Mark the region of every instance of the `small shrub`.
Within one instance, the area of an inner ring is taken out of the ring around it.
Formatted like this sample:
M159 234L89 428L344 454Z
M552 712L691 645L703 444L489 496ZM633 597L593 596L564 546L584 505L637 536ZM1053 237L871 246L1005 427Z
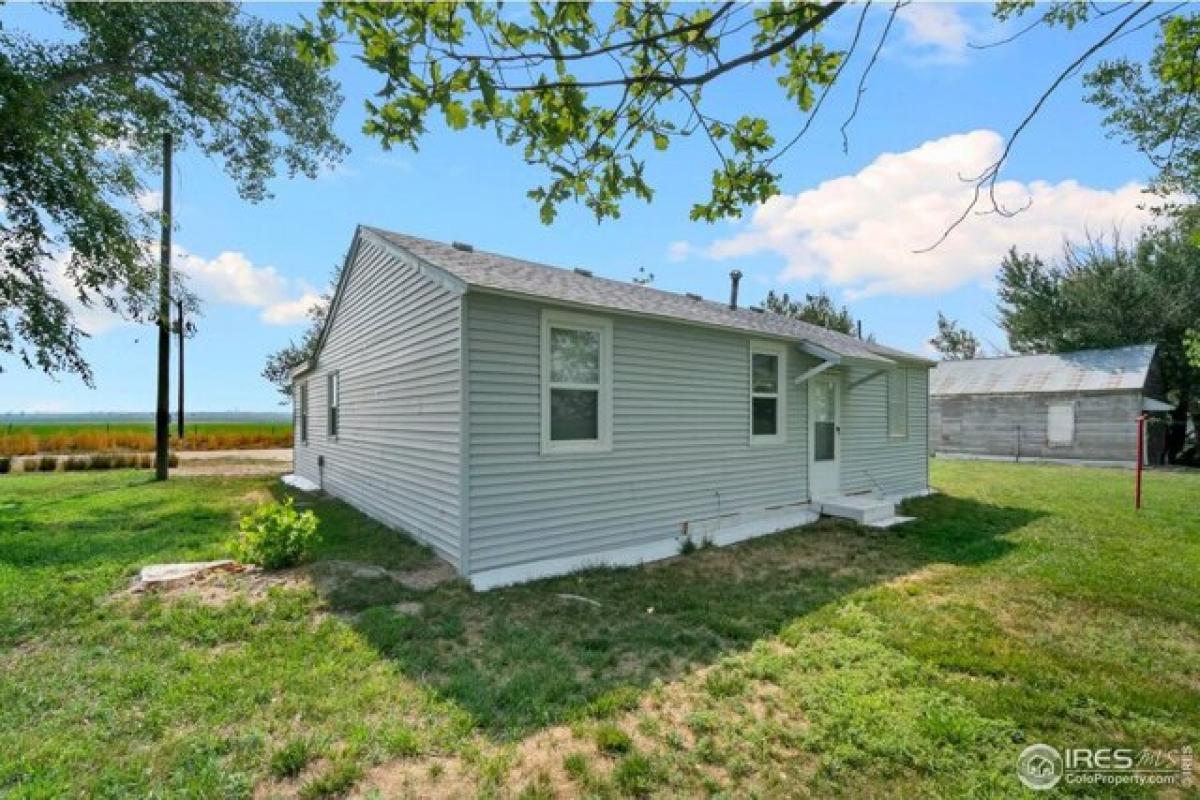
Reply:
M632 747L632 741L629 735L613 724L602 724L596 730L594 736L595 742L599 750L610 755L616 755L629 752Z
M682 540L679 549L680 555L688 555L694 552L697 548L695 541L689 537Z
M5 474L10 472L12 462L10 457L5 456L0 458L0 474Z
M58 457L51 455L43 455L38 462L38 469L43 472L49 472L56 471L58 463Z
M318 520L311 510L302 513L295 510L292 498L283 503L264 504L242 518L239 525L239 533L230 544L231 553L238 561L257 564L267 569L277 569L296 565L309 555L319 541Z
M150 454L142 454L137 457L137 462L135 466L142 469L148 469L153 468L155 461L155 457Z
M298 737L290 740L280 749L271 756L269 768L272 775L279 779L294 778L301 773L316 754L312 743L308 738Z
M20 461L21 471L26 473L38 471L40 460L34 456L30 458L24 458Z
M305 783L299 791L299 795L302 800L318 800L346 796L362 775L362 769L355 763L345 760L336 762L321 775Z

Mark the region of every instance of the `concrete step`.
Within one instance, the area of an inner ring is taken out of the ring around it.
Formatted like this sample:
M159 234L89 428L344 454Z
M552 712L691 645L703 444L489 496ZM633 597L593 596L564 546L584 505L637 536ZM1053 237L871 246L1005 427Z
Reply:
M869 495L851 495L826 498L819 502L821 513L825 515L847 519L863 525L870 525L896 517L895 505L890 501Z
M886 530L905 523L913 521L917 518L913 517L896 515L876 522L867 523L867 527L875 529Z

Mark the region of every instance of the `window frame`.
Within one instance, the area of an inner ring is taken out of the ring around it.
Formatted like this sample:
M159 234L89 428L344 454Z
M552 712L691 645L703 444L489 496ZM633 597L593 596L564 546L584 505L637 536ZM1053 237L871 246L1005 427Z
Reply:
M751 342L748 360L748 407L749 441L751 446L766 446L784 444L787 440L787 418L786 407L788 365L787 358L787 348L781 344L757 341ZM759 354L777 357L777 381L776 392L756 392L754 386L754 356ZM754 402L756 398L776 398L776 432L772 434L754 434Z
M613 327L610 319L564 311L546 309L541 313L540 347L540 452L545 455L610 452L612 448L613 410L612 394L613 374ZM599 383L594 385L556 382L551 382L551 330L556 328L598 333L600 341L599 366ZM555 441L551 439L551 391L555 389L597 390L597 438L588 440L565 440Z
M298 401L297 403L298 409L300 441L302 445L309 445L309 417L308 380L304 380L299 384L297 396Z
M887 395L885 407L886 419L886 432L888 440L908 440L910 433L910 414L911 410L910 393L910 384L908 370L902 367L897 367L890 370L887 374L887 384L886 389ZM893 412L893 404L897 401L894 392L893 383L901 379L903 380L903 391L901 395L903 407L903 414L897 419L902 420L902 430L898 431L893 428L894 417Z
M326 388L327 394L327 435L329 439L337 441L340 429L340 371L336 370L327 374L327 384Z

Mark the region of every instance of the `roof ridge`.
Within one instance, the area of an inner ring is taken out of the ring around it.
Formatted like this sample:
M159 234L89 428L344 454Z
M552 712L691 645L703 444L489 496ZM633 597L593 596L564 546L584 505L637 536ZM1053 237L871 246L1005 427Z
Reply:
M727 321L708 323L775 336L791 337L846 350L848 356L857 351L860 357L874 357L886 362L888 355L933 364L929 359L862 339L796 318L771 312L759 313L746 306L731 308L726 303L706 298L697 301L686 293L624 281L601 275L580 276L576 270L474 247L469 252L454 248L454 244L361 224L363 229L403 247L436 248L436 253L446 256L445 262L438 264L438 255L413 253L429 260L432 264L482 288L488 288L489 279L468 278L463 272L487 273L498 264L547 272L568 281L576 279L588 282L575 284L575 289L598 286L606 290L617 289L627 297L640 295L647 301L661 297L662 309L628 309L636 313L655 314L696 324L702 321L683 312L703 306L710 316L724 315ZM576 301L600 307L622 308L612 297L594 296L590 301ZM524 286L519 293L554 299L555 295ZM503 282L498 272L491 275Z
M1141 344L1122 345L1106 348L1101 347L1062 351L1039 353L1020 353L1007 355L985 356L967 359L949 359L939 360L937 364L963 364L973 362L1008 360L1053 356L1065 356L1089 353L1112 352L1124 350L1147 348L1156 348L1158 344L1151 342L1139 343Z

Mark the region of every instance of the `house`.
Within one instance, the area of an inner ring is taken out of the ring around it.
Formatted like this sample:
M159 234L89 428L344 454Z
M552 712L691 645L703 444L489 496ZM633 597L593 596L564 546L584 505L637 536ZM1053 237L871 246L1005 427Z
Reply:
M1155 346L1139 345L1112 349L942 362L933 370L931 392L931 441L937 454L1024 459L1071 460L1131 464L1136 461L1138 418L1144 412L1170 411L1171 406L1157 399L1162 390L1154 363ZM1161 435L1145 450L1151 460L1160 444Z
M295 371L295 474L428 544L480 589L600 564L630 564L675 555L684 539L722 544L811 522L824 511L884 525L895 516L894 500L927 491L928 360L781 316L736 307L736 281L729 305L594 276L584 269L561 269L367 227L357 228L314 358Z

